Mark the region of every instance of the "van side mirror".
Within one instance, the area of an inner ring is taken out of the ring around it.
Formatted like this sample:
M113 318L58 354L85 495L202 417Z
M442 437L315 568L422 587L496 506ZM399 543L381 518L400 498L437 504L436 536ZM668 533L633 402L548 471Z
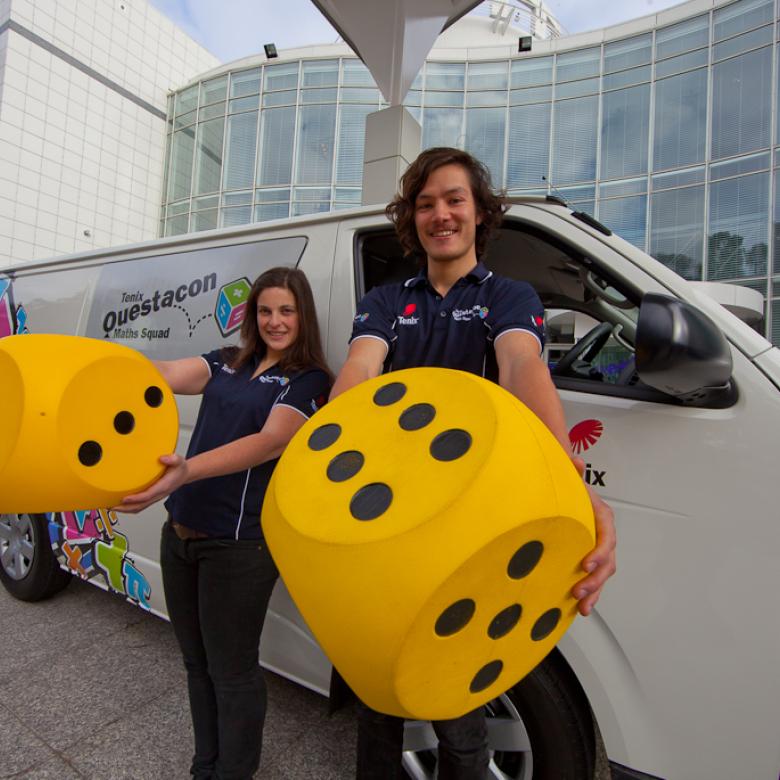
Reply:
M737 395L731 379L732 359L729 345L720 329L700 310L685 302L667 295L648 293L642 298L637 325L635 363L637 373L644 384L676 397L681 403L722 407L732 405Z

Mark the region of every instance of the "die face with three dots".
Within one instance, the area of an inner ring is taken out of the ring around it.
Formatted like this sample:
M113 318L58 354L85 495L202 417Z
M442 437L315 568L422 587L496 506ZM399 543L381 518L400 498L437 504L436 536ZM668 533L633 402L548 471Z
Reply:
M178 434L178 415L173 394L154 365L137 351L106 341L64 335L31 334L0 339L0 382L5 398L4 426L0 432L0 511L6 513L64 511L116 505L124 496L138 491L155 481L165 471L158 456L174 451Z
M577 614L571 588L583 576L580 562L595 543L592 503L570 459L543 423L511 394L482 378L448 369L420 368L395 372L364 383L339 396L305 424L287 448L274 473L263 507L263 531L290 593L329 658L360 698L374 709L407 718L446 719L462 715L509 689L547 655Z

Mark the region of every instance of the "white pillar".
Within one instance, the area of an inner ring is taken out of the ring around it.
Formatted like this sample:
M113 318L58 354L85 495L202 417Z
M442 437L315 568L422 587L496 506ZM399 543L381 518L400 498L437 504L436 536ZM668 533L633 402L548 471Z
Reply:
M421 126L402 105L396 105L367 115L366 123L362 193L362 205L387 204L396 194L400 177L421 151Z

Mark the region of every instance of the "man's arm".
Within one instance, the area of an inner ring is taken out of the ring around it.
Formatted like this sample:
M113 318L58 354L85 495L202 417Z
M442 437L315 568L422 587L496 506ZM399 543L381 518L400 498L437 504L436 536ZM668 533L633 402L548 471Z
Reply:
M371 337L362 337L356 339L351 343L347 358L335 382L330 395L331 400L362 382L380 375L387 355L388 348L385 342L377 338Z
M545 423L567 453L572 454L562 405L548 369L539 356L539 343L532 334L521 331L512 331L501 335L494 344L499 371L499 384L518 398ZM572 592L579 602L579 612L584 615L588 615L599 598L601 590L609 577L616 572L615 555L616 536L612 509L586 484L593 507L597 534L596 547L583 559L582 566L589 575L576 584ZM578 458L572 458L581 476L584 469L584 463Z

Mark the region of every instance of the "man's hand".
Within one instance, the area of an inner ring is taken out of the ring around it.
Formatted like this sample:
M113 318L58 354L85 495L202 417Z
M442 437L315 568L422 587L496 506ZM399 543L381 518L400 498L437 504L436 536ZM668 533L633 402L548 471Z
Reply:
M583 559L582 568L590 574L575 585L572 592L578 603L579 612L584 616L589 615L599 598L604 584L616 571L616 535L614 525L614 515L609 505L594 491L586 484L587 490L594 510L596 534L596 547ZM581 476L584 472L585 464L581 458L573 458L574 464Z
M137 513L154 503L166 497L179 487L187 482L188 468L186 459L177 454L160 456L160 462L168 467L159 479L144 491L124 497L121 504L112 508L113 511L128 513Z

